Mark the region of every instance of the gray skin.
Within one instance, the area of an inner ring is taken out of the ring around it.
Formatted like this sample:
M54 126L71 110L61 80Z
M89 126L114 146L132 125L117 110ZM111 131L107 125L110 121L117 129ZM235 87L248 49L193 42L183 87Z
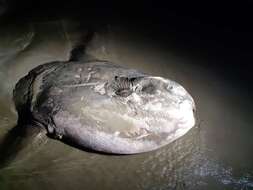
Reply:
M53 62L38 66L32 70L16 84L13 95L15 105L19 115L19 125L28 128L32 127L39 128L42 133L46 133L49 137L57 139L74 146L83 149L88 149L105 153L122 154L134 154L154 150L168 144L182 136L192 128L195 124L194 110L195 106L193 99L185 89L176 82L160 77L152 76L105 61L95 61L81 62L76 61L64 62Z

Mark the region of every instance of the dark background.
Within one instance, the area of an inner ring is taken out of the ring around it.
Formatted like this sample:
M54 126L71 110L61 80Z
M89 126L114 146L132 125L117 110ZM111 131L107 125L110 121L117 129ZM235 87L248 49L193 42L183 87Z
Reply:
M120 1L116 2L110 1L89 1L73 0L69 1L49 0L40 1L16 0L1 0L2 10L1 23L1 27L8 23L19 22L51 20L62 18L70 18L80 20L85 23L89 23L92 27L102 27L108 24L116 23L133 30L140 35L144 35L149 38L154 42L169 48L176 52L183 52L188 56L199 60L203 59L208 60L202 64L210 69L214 69L224 76L228 76L231 80L238 81L243 85L253 80L251 72L253 57L252 51L253 37L252 21L253 15L253 1L205 1L199 2L193 1L170 1L166 2L160 1Z
M110 1L80 1L74 0L64 1L54 0L48 1L0 0L2 7L2 14L0 18L0 29L9 32L7 25L16 26L10 32L10 36L19 32L18 29L27 23L58 21L72 19L82 23L83 27L89 27L95 30L101 30L104 38L109 36L111 42L118 33L114 31L111 36L103 34L103 30L110 25L123 28L120 37L116 36L116 44L109 53L120 53L120 51L112 51L119 47L126 50L121 54L126 64L130 60L146 60L151 58L148 62L141 62L137 65L140 70L144 69L165 76L178 82L188 89L196 102L200 124L196 129L194 134L190 134L174 145L161 150L159 154L140 155L139 159L124 157L120 159L112 157L94 157L88 153L85 157L82 152L71 152L71 148L60 143L56 144L52 141L33 157L27 159L20 169L14 167L8 175L0 174L5 179L19 189L22 183L24 187L49 189L53 187L64 189L75 187L79 189L93 187L108 189L116 188L131 189L128 185L144 184L144 187L159 187L164 184L172 185L183 177L183 181L190 182L188 187L198 188L198 186L191 186L191 184L206 184L207 189L221 189L228 188L235 189L252 188L252 156L252 132L253 84L252 64L253 60L253 31L252 27L253 13L253 1L212 1L208 0L200 2L194 1L170 1L166 3L161 1L121 1L117 3ZM35 46L41 39L46 41L37 46L34 51L27 51L17 59L6 63L12 65L6 71L14 70L14 75L1 83L15 82L15 66L18 72L28 72L28 68L40 63L35 60L40 55L40 48L44 46L44 53L51 51L54 57L54 50L62 44L47 44L60 33L56 27L42 28L47 25L39 23L40 29L38 33L45 37L34 42ZM153 51L146 59L135 59L134 54L143 52L140 56L148 55L148 50L162 51L161 55ZM60 172L56 169L64 166L70 167L69 173ZM137 176L134 171L139 163L144 167ZM22 171L23 166L29 175L15 175L17 171ZM222 180L233 179L230 185L224 187ZM66 154L66 158L59 162L48 161L63 157L61 156ZM47 175L32 175L30 171L38 171ZM1 102L1 110L5 115L9 114ZM84 167L72 168L72 164L76 162ZM166 175L162 175L164 166L169 166ZM199 179L205 169L206 175L203 179ZM97 45L106 44L102 37L97 39L103 41ZM129 39L135 42L130 45L125 42ZM160 67L155 71L155 60ZM150 45L147 49L139 50L145 45ZM12 171L15 174L13 178L8 177ZM152 59L152 55L164 57ZM120 40L123 35L127 35L126 39ZM74 159L69 163L69 155ZM31 149L28 148L24 153L29 153ZM179 173L186 170L186 175ZM15 120L8 115L9 120ZM143 45L138 47L140 41ZM17 159L23 158L22 154ZM24 64L23 70L20 64ZM11 39L16 39L15 35ZM128 52L128 48L133 48ZM9 91L13 91L10 86ZM27 187L23 181L27 182Z

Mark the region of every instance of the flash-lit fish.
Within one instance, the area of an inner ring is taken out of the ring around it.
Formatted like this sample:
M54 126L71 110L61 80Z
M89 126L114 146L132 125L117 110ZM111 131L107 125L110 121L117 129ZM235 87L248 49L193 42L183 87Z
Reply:
M14 92L14 100L19 116L19 122L20 126L27 127L35 126L43 130L51 137L81 148L109 153L124 154L131 154L144 152L154 150L170 143L183 135L192 128L195 124L194 110L195 106L193 99L185 89L177 83L161 77L152 76L105 61L89 61L85 62L77 61L72 61L68 62L58 62L48 63L37 67L31 71L17 83Z

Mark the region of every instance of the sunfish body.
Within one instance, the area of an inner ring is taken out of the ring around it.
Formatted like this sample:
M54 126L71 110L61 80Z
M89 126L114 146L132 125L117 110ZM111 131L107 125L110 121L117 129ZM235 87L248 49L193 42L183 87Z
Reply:
M42 129L51 137L85 149L89 149L101 152L117 154L134 154L154 150L166 145L182 136L195 125L195 119L194 115L195 105L193 99L185 89L176 82L160 77L152 76L105 61L89 61L84 63L76 61L77 62L54 62L41 65L32 70L18 82L14 90L14 100L19 116L19 123L26 127L34 126Z

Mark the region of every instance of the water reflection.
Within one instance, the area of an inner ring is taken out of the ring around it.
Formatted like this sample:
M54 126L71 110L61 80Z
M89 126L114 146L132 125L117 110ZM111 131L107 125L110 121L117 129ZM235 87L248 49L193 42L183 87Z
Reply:
M78 33L75 29L75 23L60 20L52 22L36 23L30 23L22 26L11 26L5 29L1 29L0 41L5 43L0 43L1 54L0 59L0 102L0 125L1 159L9 163L0 169L0 189L122 189L242 189L253 188L252 169L252 145L250 134L252 134L250 112L250 96L238 91L239 87L233 86L198 64L192 64L182 56L177 56L169 50L150 43L145 37L130 35L118 26L111 26L102 32L97 32L87 50L92 55L100 59L107 59L119 64L126 65L154 75L160 75L177 81L189 90L196 101L199 121L195 128L182 138L167 146L153 152L128 156L122 156L104 155L82 151L35 133L21 135L10 129L15 126L17 117L11 99L12 89L19 78L24 75L32 68L43 63L56 60L67 60L73 41L77 39Z

